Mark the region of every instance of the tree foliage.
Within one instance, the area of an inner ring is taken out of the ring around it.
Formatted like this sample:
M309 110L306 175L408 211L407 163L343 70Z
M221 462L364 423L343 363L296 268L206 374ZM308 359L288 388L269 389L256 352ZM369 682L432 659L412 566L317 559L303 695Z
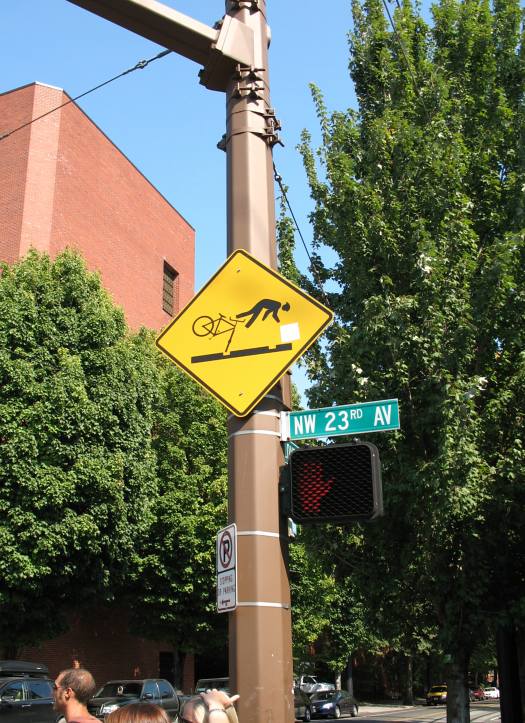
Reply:
M338 674L345 670L349 659L356 650L379 651L384 643L374 636L372 629L367 623L367 612L363 597L352 576L348 572L348 566L353 564L348 557L341 557L338 548L341 541L341 530L336 528L324 529L304 527L290 548L290 576L292 599L293 648L296 673L321 665ZM357 549L363 544L359 535L344 537L344 552L348 556L351 541Z
M181 652L200 652L224 643L226 616L217 616L215 593L215 542L217 531L227 523L227 460L226 413L214 399L164 359L159 359L159 401L155 409L153 432L153 445L158 461L159 494L153 505L154 520L141 553L131 602L134 613L134 628L149 637L171 642Z
M81 258L68 251L53 261L32 251L25 260L1 270L0 286L0 559L2 620L0 642L11 657L18 647L50 638L65 628L67 610L79 604L115 600L131 606L133 632L172 643L182 652L200 650L224 639L224 618L215 613L215 535L226 520L226 415L216 402L159 355L150 332L128 333L122 311L115 307L95 274L88 273Z
M0 640L6 650L15 651L17 646L49 638L65 625L64 614L72 604L112 598L131 570L137 542L147 532L152 519L152 502L156 493L155 463L151 445L152 406L155 398L155 356L145 335L128 336L122 312L115 308L96 275L87 272L82 259L67 251L52 263L48 257L33 252L12 267L3 266L0 278L0 561L2 621L0 625Z
M525 51L522 9L517 0L444 0L433 6L431 27L408 0L395 13L396 33L389 29L379 0L353 0L354 29L350 37L350 66L359 108L328 113L320 90L312 88L322 135L322 146L315 152L305 131L301 148L315 206L312 218L317 245L333 248L339 261L325 272L338 284L330 299L338 320L327 334L327 359L315 358L309 397L314 406L399 397L402 431L376 439L383 461L385 519L362 530L367 567L354 572L371 610L384 619L383 632L395 626L404 646L420 648L432 628L439 632L439 642L451 661L452 705L466 698L461 683L479 630L492 610L523 619L523 527L518 510L523 506L523 393L525 218ZM518 566L508 564L514 554Z

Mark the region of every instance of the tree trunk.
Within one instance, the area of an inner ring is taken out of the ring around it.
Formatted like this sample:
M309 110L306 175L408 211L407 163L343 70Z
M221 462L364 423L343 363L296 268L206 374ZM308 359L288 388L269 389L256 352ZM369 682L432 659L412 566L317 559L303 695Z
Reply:
M425 670L426 674L426 690L427 692L430 688L432 684L432 665L431 661L430 656L427 656L426 662L426 666Z
M402 679L403 683L402 698L403 704L408 705L412 705L414 701L413 688L413 659L412 655L407 655L403 657L404 667Z
M516 633L516 647L517 651L519 675L521 699L521 711L522 719L525 719L525 629L521 628L517 628Z
M335 676L335 686L336 690L341 690L341 680L342 678L341 671L337 671L336 675Z
M351 695L354 695L353 667L353 662L352 657L349 657L347 662L346 673L346 687L348 691Z
M470 717L468 687L468 668L469 656L465 653L457 653L451 656L451 662L449 666L447 685L447 723L469 723Z
M498 627L496 633L497 652L500 681L500 695L501 719L502 723L523 723L518 652L516 642L516 633L513 625Z
M184 662L186 654L176 649L174 655L173 673L174 687L178 690L182 690L183 679L183 670Z

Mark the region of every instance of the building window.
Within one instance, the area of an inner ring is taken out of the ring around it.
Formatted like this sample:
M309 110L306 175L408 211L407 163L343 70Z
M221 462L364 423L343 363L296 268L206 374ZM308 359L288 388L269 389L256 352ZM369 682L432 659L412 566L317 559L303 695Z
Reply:
M168 264L164 261L163 284L163 310L167 313L173 316L177 307L178 297L178 273Z

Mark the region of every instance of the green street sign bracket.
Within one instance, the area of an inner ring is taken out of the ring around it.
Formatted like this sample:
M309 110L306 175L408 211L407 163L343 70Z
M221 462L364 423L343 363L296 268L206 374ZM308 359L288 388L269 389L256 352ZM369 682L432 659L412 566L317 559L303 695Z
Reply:
M281 413L281 441L287 441L301 439L312 439L345 435L355 435L396 430L400 428L398 399L388 399L384 400L309 410Z

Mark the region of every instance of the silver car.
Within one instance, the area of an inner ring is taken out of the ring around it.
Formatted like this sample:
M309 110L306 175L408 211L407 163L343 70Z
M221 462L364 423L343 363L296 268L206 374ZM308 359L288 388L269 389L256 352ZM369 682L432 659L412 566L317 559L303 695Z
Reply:
M315 676L309 675L302 675L295 681L294 685L309 695L317 692L326 691L331 691L335 690L335 685L331 683L319 681Z

